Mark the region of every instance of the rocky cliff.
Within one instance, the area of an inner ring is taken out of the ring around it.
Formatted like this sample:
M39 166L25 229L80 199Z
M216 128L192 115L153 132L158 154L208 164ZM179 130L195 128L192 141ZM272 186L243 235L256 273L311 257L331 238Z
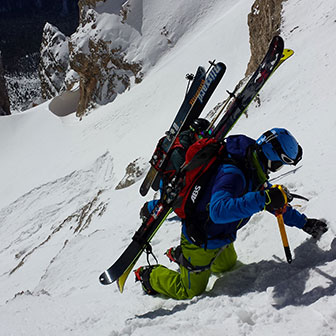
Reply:
M78 76L80 91L80 99L77 111L77 116L81 117L92 107L96 104L105 104L114 100L118 94L122 93L141 81L144 75L158 60L167 51L174 46L178 39L201 17L194 17L192 9L197 5L200 9L200 16L202 16L202 8L208 5L202 1L183 3L178 2L173 6L166 2L149 3L142 0L79 0L79 24L75 33L70 36L69 43L69 69L73 72L70 76L72 80ZM66 80L70 77L67 71Z
M102 1L90 0L79 0L80 18L80 23L76 33L72 35L70 42L70 67L79 74L80 82L80 99L77 111L77 116L82 116L87 109L97 104L105 104L114 100L117 95L130 88L131 82L138 83L142 80L141 61L136 62L131 60L128 56L129 47L132 40L128 34L129 31L121 14L125 1L116 1L106 0ZM114 25L106 27L104 17L111 19ZM122 35L126 32L126 36Z
M246 72L246 76L254 72L264 55L272 38L276 35L280 33L282 2L285 0L256 0L252 6L250 14L248 16L248 21L250 40L251 57Z
M80 90L80 98L76 114L80 117L96 104L105 104L114 100L117 95L130 88L133 83L139 83L150 66L154 65L157 60L164 52L175 44L179 37L176 28L182 22L178 19L183 15L182 9L188 16L188 6L174 9L167 9L167 22L163 19L151 18L146 15L147 4L142 0L79 0L79 24L76 31L68 38L56 28L48 24L44 28L41 49L40 76L43 97L49 99L67 89L71 88L74 83L78 82ZM246 76L253 72L264 54L272 37L279 33L281 18L282 0L256 0L251 9L248 19L250 34L251 58L246 71ZM147 40L155 40L157 46L155 50L146 49Z
M59 94L64 87L66 74L68 70L69 62L69 49L68 42L69 38L62 33L54 26L46 22L43 32L40 54L41 58L39 66L39 75L41 83L41 94L44 99L50 99Z
M123 31L127 31L127 27L122 27L123 25L120 14L122 2L114 2L112 7L112 1L79 0L80 16L80 24L75 34L73 34L70 40L70 67L79 74L80 82L80 99L77 111L77 116L82 116L88 108L97 104L105 104L115 99L117 95L130 88L132 77L135 83L139 83L142 79L141 66L141 62L135 62L128 59L127 55L130 41L126 38L122 41L122 35ZM114 21L113 29L108 31L105 27L103 15Z

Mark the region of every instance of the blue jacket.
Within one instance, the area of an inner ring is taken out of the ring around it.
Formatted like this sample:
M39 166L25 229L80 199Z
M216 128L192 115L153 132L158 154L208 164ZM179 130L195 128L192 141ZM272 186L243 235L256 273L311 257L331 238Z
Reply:
M200 220L205 221L210 217L210 222L208 219L207 230L208 237L207 248L212 249L221 247L230 243L236 239L237 231L247 224L252 215L263 210L265 205L265 195L259 191L263 188L263 183L258 182L253 171L243 173L241 169L234 165L229 163L220 165L216 173L209 183L202 197L197 205L197 216ZM227 139L227 149L231 157L236 160L242 159L246 154L247 148L251 145L255 143L255 140L242 135L232 136ZM283 216L286 225L302 228L306 221L306 216L288 206ZM182 232L190 242L192 242L187 235L185 224L183 222ZM212 239L215 236L222 236L222 238Z

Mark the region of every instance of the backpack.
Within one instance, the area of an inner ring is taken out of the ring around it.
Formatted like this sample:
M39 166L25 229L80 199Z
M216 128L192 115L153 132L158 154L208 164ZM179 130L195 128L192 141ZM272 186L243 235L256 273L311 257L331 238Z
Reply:
M228 154L227 143L223 141L221 142L213 138L204 138L199 140L190 146L186 154L186 159L184 164L181 169L182 178L180 178L178 188L179 192L173 203L173 210L185 223L187 234L194 244L200 246L204 244L206 249L207 239L206 227L211 220L207 212L207 218L201 219L197 217L197 204L204 194L211 178L214 178L220 165L224 163L235 165L243 172L244 176L247 176L246 161L245 157L239 160ZM228 238L228 235L212 237L212 239Z
M180 191L173 205L174 212L183 220L187 217L190 205L195 204L199 196L202 189L201 180L208 180L204 177L210 175L218 166L220 157L225 156L226 152L225 145L220 143L213 138L203 138L191 145L187 151L185 161L181 169L181 174L183 175L183 179L179 184Z
M157 178L154 181L152 187L154 190L158 190L160 182L162 179L163 185L167 185L172 178L178 173L178 169L185 160L185 156L187 151L191 144L195 141L193 135L193 133L189 130L187 130L182 132L175 140L168 153L165 152L162 147L162 143L165 141L166 137L160 139L150 162L154 168L155 167L158 172Z

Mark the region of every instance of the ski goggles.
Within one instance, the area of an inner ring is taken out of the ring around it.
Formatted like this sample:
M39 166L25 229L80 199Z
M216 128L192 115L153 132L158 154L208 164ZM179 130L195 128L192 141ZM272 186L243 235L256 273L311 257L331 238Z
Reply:
M268 160L267 166L270 171L272 172L276 172L280 170L284 165L285 164L281 161L274 161Z

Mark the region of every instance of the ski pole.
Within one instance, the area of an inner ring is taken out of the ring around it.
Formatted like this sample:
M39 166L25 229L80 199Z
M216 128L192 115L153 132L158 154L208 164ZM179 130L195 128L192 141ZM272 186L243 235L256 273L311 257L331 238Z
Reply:
M229 96L223 103L223 104L220 109L217 113L216 115L211 122L208 128L208 130L212 130L211 129L215 123L218 119L221 114L233 97L235 98L235 91L231 93L232 92L227 91L229 95Z
M209 61L210 66L208 68L206 72L207 75L210 71L216 64L215 61L216 63L216 59L212 60L214 61Z
M185 96L187 95L190 85L191 81L194 79L194 75L190 73L187 73L185 78L188 80L186 91Z

